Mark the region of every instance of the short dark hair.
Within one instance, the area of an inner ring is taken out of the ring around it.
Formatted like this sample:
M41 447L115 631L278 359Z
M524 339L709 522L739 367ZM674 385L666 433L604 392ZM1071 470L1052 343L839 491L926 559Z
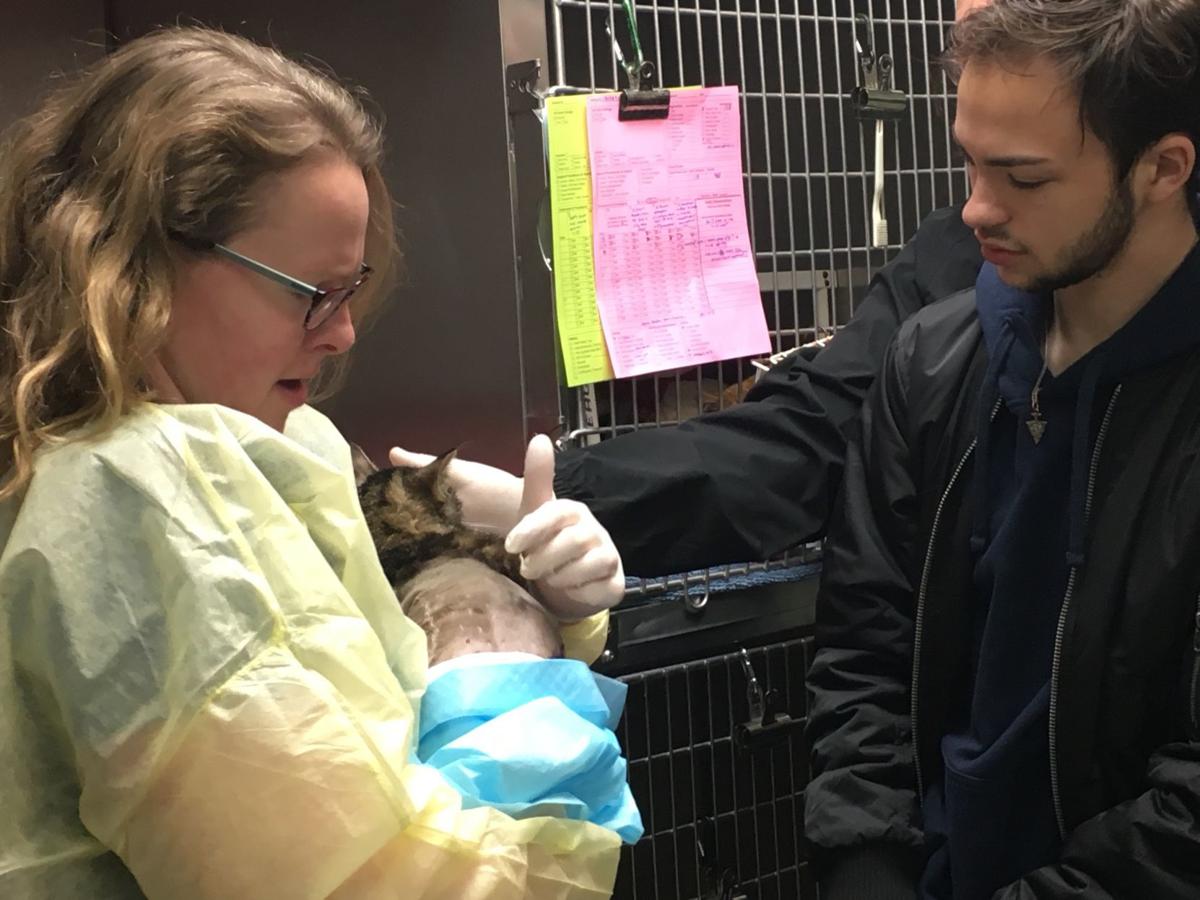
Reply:
M1048 57L1078 94L1081 120L1110 150L1119 180L1125 177L1142 153L1167 134L1183 133L1199 144L1200 131L1200 0L997 0L967 16L953 27L942 63L954 80L971 61L999 62ZM1193 171L1193 189L1189 190L1189 203L1196 212L1195 185L1197 173Z

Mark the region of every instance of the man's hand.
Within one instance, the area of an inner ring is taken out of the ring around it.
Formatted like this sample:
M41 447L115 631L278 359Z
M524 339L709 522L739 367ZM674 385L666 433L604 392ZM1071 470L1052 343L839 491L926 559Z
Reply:
M521 574L534 583L544 605L561 620L570 621L581 619L616 605L624 595L625 579L620 557L608 533L584 504L572 500L556 499L553 492L554 450L549 438L539 434L530 441L527 451L519 510L520 520L507 536L505 545L508 552L522 555Z

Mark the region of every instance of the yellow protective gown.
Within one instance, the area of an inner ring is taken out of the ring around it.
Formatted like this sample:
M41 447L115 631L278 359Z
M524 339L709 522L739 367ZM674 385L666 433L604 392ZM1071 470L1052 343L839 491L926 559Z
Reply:
M604 898L613 890L619 847L618 836L591 823L542 818L516 821L489 808L467 810L435 770L410 762L426 668L425 636L400 610L376 558L356 500L347 445L326 418L306 407L293 413L285 435L221 406L145 406L104 439L44 449L25 497L0 508L0 897L27 900L89 898L444 898ZM602 615L565 630L569 654L588 660L598 653L608 621Z

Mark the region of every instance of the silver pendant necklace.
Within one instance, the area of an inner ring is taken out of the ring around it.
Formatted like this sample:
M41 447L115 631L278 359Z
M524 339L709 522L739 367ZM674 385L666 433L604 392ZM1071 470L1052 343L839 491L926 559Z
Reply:
M1039 398L1042 382L1048 368L1048 363L1044 361L1041 371L1032 389L1030 401L1030 415L1025 424L1032 438L1035 445L1039 444L1044 434L1047 424L1040 411Z
M1033 440L1035 446L1039 444L1044 434L1047 424L1040 411L1039 397L1042 383L1048 369L1048 351L1049 329L1047 328L1042 345L1043 365L1031 392L1030 405L1031 409L1030 415L1025 424Z

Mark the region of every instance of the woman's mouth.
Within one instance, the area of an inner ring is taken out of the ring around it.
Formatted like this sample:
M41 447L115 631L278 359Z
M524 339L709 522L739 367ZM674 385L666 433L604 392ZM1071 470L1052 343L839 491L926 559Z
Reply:
M304 404L307 400L307 384L304 380L298 379L284 379L277 382L277 387L298 405Z

